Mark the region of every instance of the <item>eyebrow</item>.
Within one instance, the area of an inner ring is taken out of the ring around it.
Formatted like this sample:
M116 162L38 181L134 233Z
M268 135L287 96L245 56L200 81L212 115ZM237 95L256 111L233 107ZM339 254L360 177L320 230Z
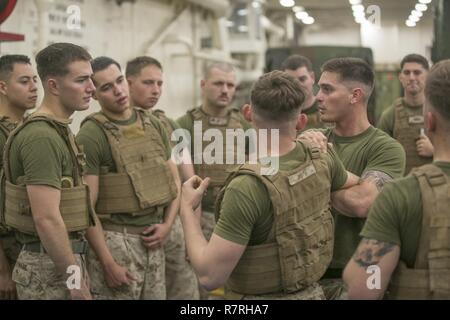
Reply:
M122 78L123 79L125 79L124 75L121 75L114 80L115 81L105 83L103 84L98 88L103 89L107 86L110 85L111 85L115 82Z

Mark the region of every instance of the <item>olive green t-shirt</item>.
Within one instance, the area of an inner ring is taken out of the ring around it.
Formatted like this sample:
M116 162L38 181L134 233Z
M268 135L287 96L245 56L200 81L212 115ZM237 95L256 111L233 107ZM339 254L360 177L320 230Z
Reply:
M93 120L88 119L82 126L76 138L78 144L82 145L86 156L87 175L92 175L99 176L101 172L102 168L108 168L108 172L113 173L117 173L116 165L113 159L111 148L107 137L102 128ZM151 215L144 215L132 216L128 214L113 214L110 219L101 218L106 221L121 225L146 226L151 224L152 219ZM150 120L160 135L166 151L166 160L169 160L171 156L171 150L168 138L167 133L162 124L156 117L150 115ZM138 119L136 111L134 109L132 115L128 120L116 120L108 119L117 126L128 126L134 124Z
M400 260L404 261L410 269L414 266L422 228L423 210L422 197L420 189L419 182L416 177L409 175L407 177L388 183L377 198L370 210L367 220L361 233L362 237L395 244L400 246L401 250L400 255ZM434 162L434 164L444 171L447 176L450 176L450 162Z
M220 211L220 217L214 229L214 233L226 240L242 245L249 245L249 246L262 244L268 237L273 224L274 216L274 210L267 190L265 186L258 178L248 175L240 175L233 179L226 188ZM337 190L343 186L347 179L347 173L342 163L337 156L335 152L331 150L326 156L326 160L330 170L331 176L331 191ZM304 163L306 159L306 149L303 144L298 143L295 149L279 158L279 170L286 171L292 170L298 167Z
M324 134L329 137L329 140L333 145L339 157L348 171L358 176L370 171L379 171L384 173L394 179L402 177L405 166L405 155L403 147L395 140L382 131L371 126L365 131L355 136L349 137L342 137L335 134L332 129L323 130ZM333 209L335 221L335 238L333 260L329 268L343 269L353 254L360 240L359 234L364 224L365 219L348 217L339 213L337 210Z
M378 122L377 127L382 130L388 134L392 137L394 136L395 114L395 103L389 107L384 111L383 112ZM403 99L402 98L402 103L407 114L411 116L417 115L417 113L418 109L422 110L422 105L417 106L413 106L406 103L407 102Z
M51 125L43 121L39 121L28 124L14 138L11 145L9 159L12 184L31 185L44 185L61 190L61 183L62 177L73 177L73 161L68 147L63 139ZM24 243L39 241L37 237L26 235L17 231L16 236L19 242ZM77 233L71 233L70 238L75 237Z
M190 146L194 145L194 120L190 112L188 112L183 116L176 120L176 121L181 128L187 130L190 134L191 137ZM215 199L212 193L208 193L202 200L202 209L208 211L214 212ZM240 123L244 131L252 128L252 125L244 119L242 115L238 112L238 116L240 120ZM191 147L191 156L193 156L193 148ZM248 152L248 142L246 145L246 149ZM199 138L203 141L203 136Z

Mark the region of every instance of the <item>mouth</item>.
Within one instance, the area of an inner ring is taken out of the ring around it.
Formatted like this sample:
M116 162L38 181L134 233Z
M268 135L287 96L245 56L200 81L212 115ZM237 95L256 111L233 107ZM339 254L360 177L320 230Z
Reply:
M121 105L126 104L128 100L128 97L126 96L124 97L123 97L117 100L117 103Z
M87 97L83 98L83 100L87 103L89 103L91 100L92 96Z
M32 98L31 96L29 100L35 102L36 102L38 97L36 96L32 96Z

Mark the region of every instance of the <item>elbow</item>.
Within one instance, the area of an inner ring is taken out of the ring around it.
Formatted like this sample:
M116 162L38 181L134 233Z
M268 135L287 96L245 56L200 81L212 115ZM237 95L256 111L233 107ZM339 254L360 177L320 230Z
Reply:
M36 229L39 231L45 232L47 230L52 230L57 227L61 225L58 220L51 216L40 216L38 217L33 217Z
M353 209L353 211L356 217L359 218L367 218L370 207L372 203L372 199L371 198L366 196L358 200L355 205Z
M343 281L345 285L347 292L347 298L350 300L377 300L383 298L383 291L379 289L374 288L372 289L368 287L366 276L356 275L346 268L343 273Z
M207 275L203 276L199 276L199 282L201 286L205 289L209 291L211 291L223 286L225 283L226 282L222 280L217 277L214 277L210 275Z

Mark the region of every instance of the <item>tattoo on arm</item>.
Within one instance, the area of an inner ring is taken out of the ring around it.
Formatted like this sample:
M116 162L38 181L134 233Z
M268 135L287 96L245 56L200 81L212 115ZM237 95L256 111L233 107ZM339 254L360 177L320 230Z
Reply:
M363 238L352 259L361 267L367 268L369 266L378 264L381 258L391 251L395 245L391 243L383 242L372 239Z
M393 180L389 175L383 172L379 171L366 171L361 177L361 181L366 179L370 177L371 178L373 179L377 187L378 191L380 191L387 182Z

